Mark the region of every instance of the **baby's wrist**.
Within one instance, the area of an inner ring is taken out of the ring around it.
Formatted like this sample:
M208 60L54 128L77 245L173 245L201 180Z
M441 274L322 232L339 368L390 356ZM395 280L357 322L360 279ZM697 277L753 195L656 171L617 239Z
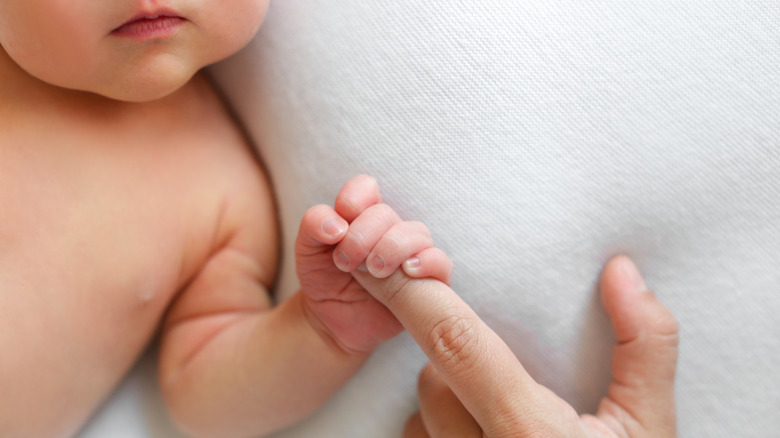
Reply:
M324 317L316 308L319 303L312 300L301 290L296 296L300 304L301 314L308 328L313 331L326 347L337 355L346 357L361 361L365 360L381 342L376 342L369 345L362 344L358 346L350 344L344 337L339 335L339 332L344 332L345 328L338 329Z

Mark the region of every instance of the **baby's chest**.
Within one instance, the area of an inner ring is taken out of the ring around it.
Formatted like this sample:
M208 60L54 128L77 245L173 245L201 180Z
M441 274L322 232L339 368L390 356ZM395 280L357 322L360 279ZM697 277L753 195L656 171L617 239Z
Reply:
M193 247L191 235L197 234L197 219L188 224L181 219L188 214L177 210L184 207L173 200L167 204L136 192L120 190L122 184L105 179L95 186L81 187L61 181L26 181L11 192L1 185L3 212L0 216L0 342L10 354L0 358L0 366L4 371L0 383L7 391L0 399L0 408L7 403L51 407L52 418L78 418L90 411L118 381L152 337L168 305L187 274L187 249ZM205 226L203 240L208 239ZM44 376L38 370L46 368Z
M216 245L215 236L226 195L241 188L236 169L246 169L252 158L239 131L215 103L186 105L178 105L106 115L112 123L95 124L95 119L74 116L36 120L36 131L19 129L10 141L0 145L0 308L5 308L9 317L4 324L16 323L29 332L29 340L45 340L52 332L92 346L94 352L109 349L138 349L149 339L175 294L197 271Z
M129 334L130 345L141 341L140 337L148 336L183 279L187 230L179 229L174 212L142 202L133 203L128 200L133 195L119 192L111 195L102 190L88 190L77 193L62 187L50 187L48 192L42 188L32 191L20 190L7 205L14 205L0 219L0 301L6 309L18 309L9 317L37 321L28 328L42 333L29 333L32 340L53 333L72 336L74 343L104 337L107 342L116 340L120 329Z
M124 361L148 340L173 296L207 255L218 212L218 193L176 177L183 170L167 169L165 163L151 159L144 161L128 155L114 160L102 156L63 162L48 157L18 156L13 166L0 163L0 242L0 307L6 309L4 323L22 327L30 344L50 342L53 334L64 342L77 342L90 347L95 354L119 355Z
M137 117L146 122L96 128L91 125L79 129L55 123L35 123L40 129L9 137L18 141L0 141L0 344L14 354L0 355L1 386L0 411L6 411L12 399L23 413L26 406L49 406L53 418L75 409L87 413L114 386L154 334L174 296L191 279L212 252L226 194L235 186L235 169L251 158L235 127L217 117L207 117L212 125L177 122L171 116L154 126L148 118ZM35 375L42 366L47 375Z

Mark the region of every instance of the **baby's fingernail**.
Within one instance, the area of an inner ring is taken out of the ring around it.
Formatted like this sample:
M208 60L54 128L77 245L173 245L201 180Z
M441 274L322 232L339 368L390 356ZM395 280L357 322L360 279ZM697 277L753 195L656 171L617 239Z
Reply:
M368 269L365 263L359 265L357 269L358 271L363 272L368 272Z
M327 234L333 237L339 236L340 235L347 231L347 225L345 221L339 218L329 218L324 221L322 225L322 230Z
M374 256L369 262L370 266L369 268L370 272L375 273L379 273L384 268L385 264L382 258L378 256Z
M409 259L407 259L404 263L404 270L408 272L412 272L417 270L420 266L421 263L419 258L417 257L413 257Z
M349 258L341 251L336 251L334 254L334 261L337 267L343 271L346 271L349 265Z

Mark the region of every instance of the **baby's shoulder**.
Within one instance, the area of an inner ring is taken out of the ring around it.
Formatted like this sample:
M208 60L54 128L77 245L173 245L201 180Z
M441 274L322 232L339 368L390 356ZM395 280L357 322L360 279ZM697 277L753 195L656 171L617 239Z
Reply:
M177 229L183 240L198 243L184 245L193 255L208 253L228 239L239 235L258 248L249 252L266 253L263 248L275 246L275 212L271 189L263 169L242 129L205 76L197 75L187 84L169 96L155 101L137 103L112 101L99 96L65 90L45 96L31 92L9 112L0 105L0 115L4 111L14 115L10 118L0 117L0 201L17 200L19 205L25 205L23 199L40 199L42 194L53 193L64 199L90 199L91 222L103 223L106 217L118 218L138 228L144 217L154 218L141 230L155 236L158 230ZM19 215L39 216L44 213L54 219L65 216L60 210L71 207L45 201L46 212L19 210ZM127 224L117 225L115 229L125 229ZM19 223L30 222L20 217Z
M180 162L179 169L195 173L195 175L181 175L182 178L194 177L203 185L219 190L227 202L239 202L236 198L255 199L261 193L269 196L267 178L263 167L243 129L233 116L227 105L209 81L203 75L198 75L182 90L180 95L170 102L170 106L148 118L149 122L157 125L159 148L171 148L172 158ZM168 122L159 123L167 118Z
M177 130L178 142L196 174L183 175L184 179L194 177L191 185L200 187L199 194L212 193L210 205L219 202L219 214L213 238L215 250L231 247L239 250L257 261L262 266L264 281L269 285L275 271L278 241L277 213L273 191L264 167L242 128L209 80L203 75L194 77L182 94L182 101L175 103L179 111L170 111L181 116L182 129Z

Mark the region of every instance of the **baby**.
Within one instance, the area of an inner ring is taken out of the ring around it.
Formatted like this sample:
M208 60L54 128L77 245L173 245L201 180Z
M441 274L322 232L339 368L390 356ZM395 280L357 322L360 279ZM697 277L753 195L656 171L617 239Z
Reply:
M295 249L301 292L275 308L268 294L277 269L278 245L277 224L271 187L241 132L200 69L239 50L253 37L263 19L269 0L199 0L136 0L101 2L90 0L3 0L0 4L0 338L0 437L56 437L73 435L126 372L154 335L160 333L160 383L174 421L189 434L216 436L243 436L267 433L293 423L317 408L359 368L374 348L402 330L394 316L357 284L350 272L360 269L384 279L403 265L409 275L449 281L452 263L433 244L425 225L403 221L382 201L376 182L365 175L351 179L339 193L334 207L316 206L305 214Z

